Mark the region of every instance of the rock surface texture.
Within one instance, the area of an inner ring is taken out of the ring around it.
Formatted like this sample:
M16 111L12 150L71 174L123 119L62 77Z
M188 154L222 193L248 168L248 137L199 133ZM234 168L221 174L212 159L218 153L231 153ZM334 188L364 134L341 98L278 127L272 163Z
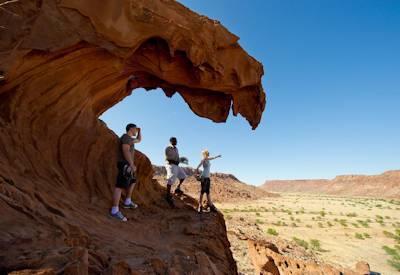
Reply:
M340 267L334 266L319 262L315 259L305 258L300 253L301 249L297 249L291 245L278 244L278 242L260 242L249 240L248 243L250 257L254 265L256 274L263 274L278 275L283 274L306 275L339 275L343 274L350 275L366 275L370 274L368 263L361 262L357 263L356 268L352 270Z
M159 0L130 1L126 0L27 0L1 1L0 5L0 168L0 273L17 271L21 274L88 274L236 274L237 270L229 247L224 220L220 214L211 214L201 220L193 210L196 201L187 197L176 202L177 209L169 209L163 199L165 189L152 179L153 173L151 163L144 154L137 152L138 182L134 195L141 208L131 212L125 211L129 219L128 223L119 223L107 217L112 189L115 182L119 143L117 137L97 117L130 94L125 87L129 76L133 74L139 78L140 86L149 90L160 87L169 97L178 92L195 114L220 122L225 122L231 108L234 115L240 114L247 119L253 129L259 124L265 105L265 95L261 87L262 66L239 46L237 37L230 33L218 22L192 12L175 1Z

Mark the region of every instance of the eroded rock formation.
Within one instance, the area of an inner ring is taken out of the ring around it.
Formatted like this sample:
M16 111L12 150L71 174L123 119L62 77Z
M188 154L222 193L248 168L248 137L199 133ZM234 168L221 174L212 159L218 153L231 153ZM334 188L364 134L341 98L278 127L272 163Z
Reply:
M256 274L269 274L274 275L287 274L304 275L308 274L319 275L339 275L343 274L350 275L365 275L370 273L369 266L366 262L361 262L357 263L356 268L352 270L341 267L329 265L299 254L300 250L296 250L292 245L285 245L277 246L277 244L272 242L248 240L249 250L249 254L255 268Z
M109 274L181 274L189 272L193 274L236 274L236 266L229 249L224 220L220 214L211 214L201 221L193 210L194 200L188 197L177 203L178 209L170 210L161 197L164 188L151 179L153 173L150 161L139 152L136 161L139 182L134 195L141 208L127 215L131 222L123 225L110 220L106 217L116 173L115 165L118 155L118 138L97 117L131 93L125 89L129 75L139 76L141 86L147 89L162 88L168 97L178 92L197 115L219 122L225 121L232 107L234 115L240 114L246 118L253 128L257 127L265 106L265 95L261 87L262 66L238 45L238 39L217 22L196 14L174 1L82 0L17 0L13 1L0 1L0 69L2 76L0 82L0 242L0 272L20 271L27 273L53 274L63 272L67 274L81 274L105 272Z

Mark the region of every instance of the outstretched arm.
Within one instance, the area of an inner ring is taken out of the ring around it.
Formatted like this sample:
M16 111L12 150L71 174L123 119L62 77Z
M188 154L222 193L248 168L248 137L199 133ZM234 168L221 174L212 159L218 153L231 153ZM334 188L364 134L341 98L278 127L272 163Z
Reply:
M222 157L222 155L218 155L214 157L209 157L206 159L211 160L212 160Z

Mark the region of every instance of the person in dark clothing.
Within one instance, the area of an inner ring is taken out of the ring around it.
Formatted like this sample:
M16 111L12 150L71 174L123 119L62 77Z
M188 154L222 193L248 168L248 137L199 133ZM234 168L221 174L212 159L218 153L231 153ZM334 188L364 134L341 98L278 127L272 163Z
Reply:
M121 157L117 163L118 171L117 180L113 196L113 204L110 213L111 216L119 220L123 221L127 221L127 218L123 215L119 209L119 205L122 192L123 188L126 192L126 196L125 200L122 205L123 208L128 209L134 209L138 207L131 199L134 188L136 184L136 167L134 163L135 148L135 144L141 142L142 137L141 134L141 129L134 124L131 123L126 126L126 133L120 137Z

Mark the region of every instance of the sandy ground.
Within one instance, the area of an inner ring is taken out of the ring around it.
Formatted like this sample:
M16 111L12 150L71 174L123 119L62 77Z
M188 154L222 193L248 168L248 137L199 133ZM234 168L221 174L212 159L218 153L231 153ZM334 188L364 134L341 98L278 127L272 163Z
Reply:
M353 198L321 195L281 193L281 197L271 197L259 200L237 203L221 203L217 205L224 214L228 229L228 237L232 244L232 248L239 270L243 274L252 274L252 269L246 251L246 242L237 238L238 231L247 231L262 232L266 238L274 237L268 230L275 230L280 238L292 241L294 237L307 242L309 246L308 250L325 262L331 263L353 268L358 261L366 261L371 265L371 270L385 275L400 274L386 262L391 259L381 247L385 245L394 246L395 241L384 235L384 231L394 232L395 228L400 228L400 201L365 198ZM310 239L319 240L320 248L310 248ZM246 224L240 228L240 223Z

